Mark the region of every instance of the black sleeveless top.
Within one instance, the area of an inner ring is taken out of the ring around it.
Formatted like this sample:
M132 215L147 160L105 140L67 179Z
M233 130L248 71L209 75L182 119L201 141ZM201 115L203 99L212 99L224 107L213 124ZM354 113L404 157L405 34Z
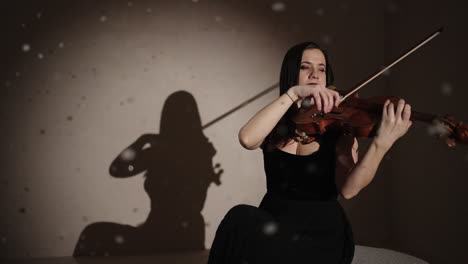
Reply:
M335 183L335 165L336 157L335 148L338 135L332 132L327 132L318 138L317 141L320 145L319 150L309 155L296 155L288 153L277 148L263 148L264 166L267 179L267 192L276 194L286 199L297 200L305 200L322 201L337 200L338 194Z
M219 225L210 252L208 264L233 263L309 263L332 264L351 264L354 256L354 243L352 229L343 209L338 201L334 178L335 174L335 156L336 134L326 133L317 140L320 145L319 150L307 156L294 155L275 148L270 149L267 145L262 146L264 157L264 163L267 179L267 192L258 207L250 205L237 205L230 209ZM265 227L273 225L275 230L272 234L267 234Z

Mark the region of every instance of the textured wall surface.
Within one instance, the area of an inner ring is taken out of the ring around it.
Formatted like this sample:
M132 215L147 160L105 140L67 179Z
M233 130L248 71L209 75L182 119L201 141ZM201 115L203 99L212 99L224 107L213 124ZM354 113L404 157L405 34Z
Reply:
M87 250L79 241L97 241L104 236L106 245L129 245L121 254L142 253L181 248L209 248L218 225L225 213L239 202L257 206L266 190L261 151L246 151L238 144L237 131L250 117L277 96L277 91L271 92L206 128L201 127L278 82L281 61L287 49L296 43L309 40L317 42L329 51L338 89L349 89L442 24L450 24L447 32L422 50L373 82L360 93L362 97L385 94L404 97L416 110L458 114L461 119L468 120L467 112L463 105L467 93L462 90L463 60L468 55L463 45L460 7L453 4L444 10L429 4L419 6L396 2L354 1L249 1L177 0L173 1L69 1L19 1L3 5L8 14L1 18L2 31L0 77L1 84L2 152L0 244L1 257L16 258L72 255L74 251ZM341 202L350 216L357 244L399 249L427 260L439 261L461 251L467 213L462 207L463 173L468 165L466 149L449 150L427 135L423 124L414 129L387 154L373 182L354 199ZM430 238L437 238L444 250L438 251ZM365 151L368 141L360 139L361 151Z

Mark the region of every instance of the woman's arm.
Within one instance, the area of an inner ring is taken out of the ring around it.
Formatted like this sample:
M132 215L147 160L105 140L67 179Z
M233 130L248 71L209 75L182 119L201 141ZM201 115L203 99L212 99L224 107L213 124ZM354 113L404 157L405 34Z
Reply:
M262 109L256 114L240 129L238 137L241 145L245 148L251 150L258 148L264 140L295 101L299 104L306 98L310 96L314 98L314 102L317 102L317 107L320 111L323 104L324 112L330 112L333 105L338 106L340 98L338 93L319 85L300 85L292 87L284 94Z
M335 177L335 181L336 187L338 191L342 196L342 188L346 180L350 173L357 163L359 159L358 150L358 142L356 138L352 135L342 135L337 139L336 148L336 154Z
M336 180L335 180L337 188L341 195L346 199L350 199L357 195L357 194L371 182L374 177L380 163L388 149L380 146L374 139L361 160L357 161L357 159L350 158L350 155L357 156L357 150L353 148L352 153L354 154L341 153L337 153Z
M386 101L383 107L382 119L376 135L373 139L367 151L361 160L353 167L348 175L344 173L336 175L336 181L337 187L341 194L346 199L350 199L355 196L372 181L374 177L379 165L385 154L389 150L396 140L405 134L413 122L409 120L411 113L411 106L407 104L401 99L398 103L397 109L395 111L393 104L388 101Z
M241 145L245 148L251 150L258 148L262 143L266 137L271 131L291 106L293 103L292 99L285 93L268 105L262 109L256 114L240 129L238 137ZM294 98L291 93L290 97Z

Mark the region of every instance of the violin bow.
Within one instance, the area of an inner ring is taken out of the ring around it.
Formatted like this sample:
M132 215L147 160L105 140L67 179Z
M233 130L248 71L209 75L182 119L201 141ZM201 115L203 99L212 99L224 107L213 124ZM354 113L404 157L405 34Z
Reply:
M235 107L228 111L222 115L218 117L213 120L202 126L202 129L204 129L223 119L234 112L250 103L266 94L271 91L275 89L279 86L279 83L277 83L273 85L254 96Z
M373 74L367 79L358 84L357 87L352 90L344 96L341 98L340 103L346 99L348 97L356 92L360 89L365 85L380 75L384 72L392 67L402 60L421 47L430 41L441 33L444 29L444 27L441 27L433 33L428 36L428 37L421 41L412 48L411 48L406 52L387 66L385 66L382 70L378 71L374 74Z
M431 40L441 33L445 29L442 27L422 41L405 53L398 58L393 62L381 70L374 74L369 78L363 81L355 88L351 91L341 98L340 103L346 99L349 96L356 92L360 89L365 85L399 62L419 48L424 45ZM228 116L234 112L250 103L268 93L278 87L280 83L276 83L254 96L218 117L213 120L202 126L202 130L207 128Z

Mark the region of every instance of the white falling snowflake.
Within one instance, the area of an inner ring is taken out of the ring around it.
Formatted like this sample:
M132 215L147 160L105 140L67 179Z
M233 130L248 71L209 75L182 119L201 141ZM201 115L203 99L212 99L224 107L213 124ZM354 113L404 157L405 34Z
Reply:
M64 48L64 42L60 42L58 45L59 48Z
M273 3L271 7L273 11L277 12L281 12L285 10L286 6L283 2L276 2L274 3Z
M147 8L146 12L149 13L153 12L152 11L152 9L151 8Z
M21 73L20 72L16 72L15 75L18 79L21 75Z
M104 15L100 17L100 21L102 22L106 22L107 20L107 16L104 16Z
M391 72L391 69L387 69L386 71L382 72L382 75L387 77L390 76Z
M276 132L281 135L283 135L281 136L287 135L288 131L288 129L287 125L283 124L281 124L277 127Z
M316 172L317 171L317 167L314 163L310 163L306 165L305 169L306 173L312 174Z
M116 166L111 166L110 169L111 174L113 174L117 172L118 170Z
M127 103L130 104L134 103L135 102L135 98L133 97L128 97L126 100Z
M45 56L41 53L38 53L37 57L39 58L37 59L43 59L44 57Z
M196 3L200 1L198 0L192 0L192 2Z
M286 166L285 162L281 162L280 160L279 165L280 166L278 167L283 168Z
M348 156L346 155L338 155L337 158L338 162L343 165L347 165L349 162Z
M40 12L39 11L36 15L37 19L40 19L42 17L42 13Z
M52 77L54 81L58 81L62 79L62 75L58 72L54 72L53 75L53 77Z
M434 136L442 136L442 137L448 134L448 132L446 128L441 123L437 122L436 122L429 126L428 125L427 131L429 135Z
M294 234L293 238L292 236L292 241L294 241L294 242L299 240L299 235L298 234Z
M22 48L23 52L27 52L31 50L31 46L28 44L26 43L22 45Z
M390 13L396 13L398 8L397 9L397 5L393 2L389 2L386 7L387 11Z
M131 161L135 159L136 154L135 150L131 149L132 148L128 148L126 149L121 153L120 158L126 161Z
M181 225L183 228L187 228L189 225L189 223L187 221L183 221L182 223L181 221Z
M114 242L117 244L121 244L125 243L125 238L121 235L116 235L114 238Z
M316 10L316 14L319 16L323 16L325 11L323 8L319 8Z
M223 20L221 16L215 16L214 18L216 22L221 22Z
M441 91L441 92L444 96L448 96L452 95L452 93L453 89L451 84L447 82L443 82L445 83L442 83L440 91Z
M263 230L264 234L272 236L270 235L272 235L276 234L278 230L278 225L274 222L268 222L263 226Z
M129 1L128 4L129 7L132 7L133 6L133 2Z
M330 35L323 35L321 38L321 42L323 42L325 44L330 44L332 41L332 39Z

